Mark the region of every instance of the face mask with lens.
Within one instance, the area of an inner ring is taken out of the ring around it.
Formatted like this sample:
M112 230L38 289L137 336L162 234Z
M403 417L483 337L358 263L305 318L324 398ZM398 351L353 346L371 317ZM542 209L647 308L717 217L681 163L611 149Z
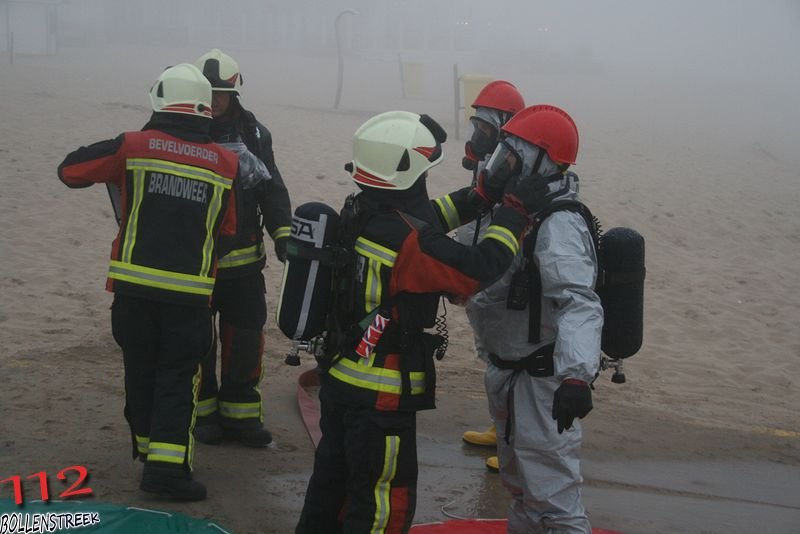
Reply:
M497 137L498 129L487 122L477 117L473 117L469 120L472 122L474 130L471 138L468 144L470 150L478 160L484 159L486 155L490 154L495 148L497 144Z
M521 171L521 159L515 150L505 143L501 141L498 145L486 165L485 172L485 183L494 188L502 190L510 179Z

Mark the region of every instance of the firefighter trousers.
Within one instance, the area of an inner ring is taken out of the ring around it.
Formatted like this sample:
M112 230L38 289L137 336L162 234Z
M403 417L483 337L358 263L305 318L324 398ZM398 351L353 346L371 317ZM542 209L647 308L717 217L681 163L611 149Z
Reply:
M265 284L263 274L259 271L241 277L217 280L212 299L212 307L219 318L219 351L221 355L221 369L219 383L216 376L217 358L217 346L212 347L203 360L203 371L199 399L198 416L205 418L219 414L221 425L230 428L260 428L263 423L262 397L259 387L262 376L262 358L264 346L263 330L266 320Z
M193 442L191 435L194 423L195 407L200 376L199 364L204 354L208 352L211 340L210 310L206 307L185 306L116 294L112 306L112 332L115 340L122 349L125 374L125 414L131 429L135 456L151 462L161 462L191 470Z
M369 533L406 533L410 528L415 510L418 466L416 448L416 412L379 412L374 410L352 408L324 400L323 385L320 424L322 436L315 454L314 470L308 485L303 509L295 534L342 533L352 534Z

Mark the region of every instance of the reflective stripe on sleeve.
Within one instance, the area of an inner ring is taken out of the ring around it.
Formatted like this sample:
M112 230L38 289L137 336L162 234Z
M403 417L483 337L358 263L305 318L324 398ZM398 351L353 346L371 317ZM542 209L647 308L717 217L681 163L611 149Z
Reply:
M519 252L519 242L516 236L511 231L504 227L496 225L492 225L488 227L483 239L494 239L501 243L511 250L511 251L515 256Z
M263 242L262 242L250 247L233 250L218 261L218 269L230 268L257 262L265 257L265 252Z
M140 435L135 435L138 453L145 456L149 454L149 447L150 441L149 437L139 436Z
M460 226L460 218L457 209L449 194L443 197L435 199L435 203L438 207L447 225L446 231L452 230Z
M291 228L288 226L282 226L277 228L272 232L271 237L273 240L277 240L281 238L289 237L291 233Z

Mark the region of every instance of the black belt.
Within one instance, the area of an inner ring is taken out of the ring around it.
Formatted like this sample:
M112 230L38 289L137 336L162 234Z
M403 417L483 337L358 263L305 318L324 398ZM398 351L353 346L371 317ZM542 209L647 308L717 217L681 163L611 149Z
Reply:
M555 343L551 343L541 347L524 358L517 360L505 360L493 353L489 353L489 358L492 364L497 367L504 370L513 370L514 372L509 379L513 381L522 370L527 371L532 377L550 377L554 376L554 361L553 356ZM511 399L513 391L513 384L509 387L507 403L508 407L504 437L505 442L508 444L510 440L512 412L512 404Z
M538 349L524 358L517 360L505 360L493 353L489 353L489 358L492 364L501 369L519 371L526 370L532 377L550 377L554 376L554 362L553 358L554 350L554 343L550 343Z

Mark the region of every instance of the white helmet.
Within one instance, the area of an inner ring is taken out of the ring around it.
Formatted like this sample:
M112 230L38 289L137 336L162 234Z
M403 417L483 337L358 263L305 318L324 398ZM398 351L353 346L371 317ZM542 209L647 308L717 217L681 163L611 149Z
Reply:
M195 64L202 72L211 83L213 90L218 91L230 91L241 95L241 86L243 82L238 63L230 56L215 48L198 59Z
M183 63L168 68L162 72L150 90L150 96L152 107L155 112L165 112L191 115L212 119L211 106L212 91L210 83L193 64Z
M400 190L408 190L428 170L441 162L443 158L441 145L446 139L446 133L430 116L402 111L391 111L376 115L361 125L354 135L353 146L353 161L345 166L354 181L364 186L381 189Z

